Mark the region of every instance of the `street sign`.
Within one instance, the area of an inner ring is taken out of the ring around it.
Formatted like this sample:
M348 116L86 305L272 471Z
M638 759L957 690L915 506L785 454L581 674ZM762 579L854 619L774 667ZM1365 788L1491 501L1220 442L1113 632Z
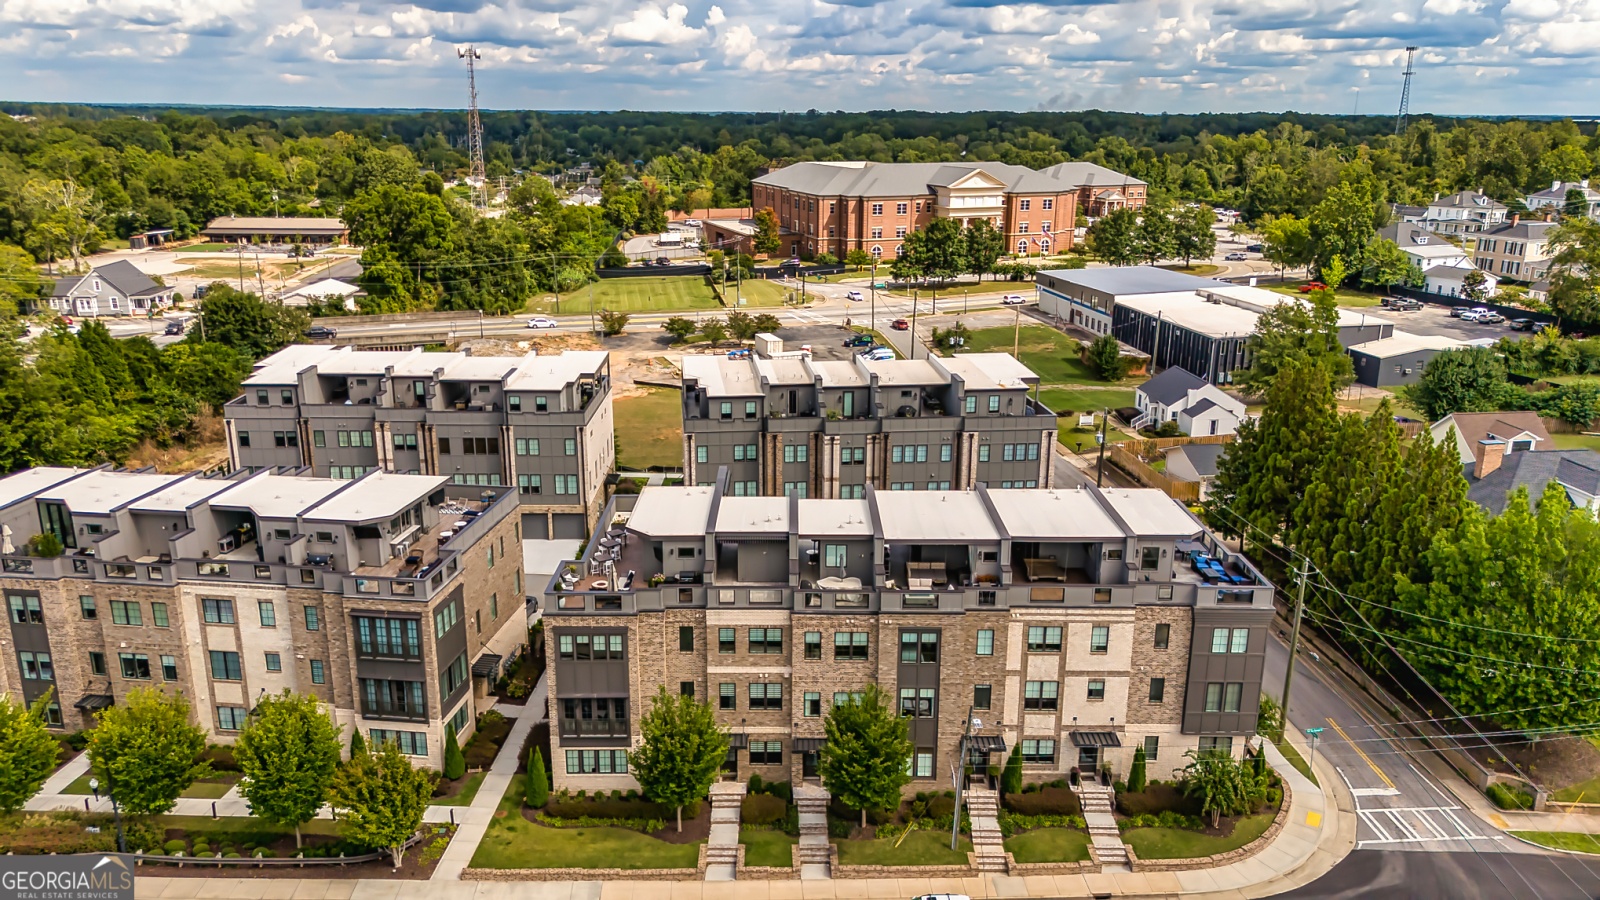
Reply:
M1314 728L1309 728L1305 729L1305 733L1309 736L1319 735L1324 732L1325 729L1321 727L1316 727Z

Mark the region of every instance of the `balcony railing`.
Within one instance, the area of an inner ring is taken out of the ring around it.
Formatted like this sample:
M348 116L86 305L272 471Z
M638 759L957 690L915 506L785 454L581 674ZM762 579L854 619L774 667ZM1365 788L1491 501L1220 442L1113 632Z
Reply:
M629 737L628 721L617 719L576 719L562 717L560 721L560 736L565 737Z

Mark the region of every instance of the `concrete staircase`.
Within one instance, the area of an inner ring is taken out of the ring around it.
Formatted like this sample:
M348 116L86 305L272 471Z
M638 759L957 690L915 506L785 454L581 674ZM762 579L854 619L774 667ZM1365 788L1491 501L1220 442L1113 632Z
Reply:
M998 798L994 791L983 788L970 788L963 797L969 813L974 855L977 869L982 872L1008 873L1009 866L1003 844L1003 839L998 823Z
M1102 864L1102 872L1131 871L1130 863L1113 812L1114 793L1110 787L1085 783L1080 786L1078 793L1096 859Z
M733 881L737 876L740 842L739 834L742 800L746 792L746 785L738 782L717 782L710 787L711 827L706 847L705 881Z
M801 880L831 878L831 846L828 839L827 820L827 808L831 796L827 790L815 785L801 784L794 789L794 798L797 808L801 835L797 846Z

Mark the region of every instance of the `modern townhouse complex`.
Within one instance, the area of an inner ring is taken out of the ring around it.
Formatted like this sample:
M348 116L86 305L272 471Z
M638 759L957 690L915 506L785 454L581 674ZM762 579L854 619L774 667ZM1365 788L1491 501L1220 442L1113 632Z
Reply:
M361 351L321 345L293 345L259 363L243 385L243 393L223 407L231 462L237 468L307 467L317 476L348 479L373 471L445 476L454 485L516 486L529 539L582 539L603 502L604 482L615 458L608 354L602 351L572 351L550 356L486 357L455 353Z
M895 259L907 234L926 227L934 218L952 218L965 223L984 218L1006 235L1007 251L1023 255L1064 251L1071 246L1077 214L1096 217L1123 206L1143 207L1147 183L1091 163L1069 162L1038 170L997 162L893 163L818 161L797 163L752 179L753 208L773 208L782 229L782 253L808 257L826 252L842 259L851 250L866 250L876 259ZM738 229L714 220L707 223L709 242L744 240Z
M372 472L350 481L311 476L302 470L264 470L211 478L101 469L35 468L0 479L0 584L10 628L0 636L0 689L30 702L51 689L50 726L73 731L93 725L92 713L122 701L130 689L146 685L183 693L213 739L230 742L261 695L288 689L317 696L336 723L377 740L390 740L435 769L441 765L446 723L467 735L475 724L475 701L498 676L501 660L527 643L518 501L511 489L453 484L443 476ZM59 557L30 555L35 536L49 534L64 546Z
M683 423L686 484L707 485L726 469L730 495L860 499L870 484L880 490L969 490L984 482L991 488L1050 488L1057 416L1028 392L1038 390L1039 377L1007 353L979 353L911 360L816 361L808 354L763 351L746 359L692 355L683 359Z
M1548 274L1552 256L1549 244L1551 234L1557 226L1554 221L1536 220L1524 221L1514 214L1510 220L1500 225L1483 230L1477 236L1473 255L1475 266L1499 279L1509 279L1524 282L1538 281Z
M1225 550L1186 509L1159 491L1110 489L892 492L869 488L860 499L732 496L725 473L708 486L648 487L640 494L614 496L584 557L562 565L547 589L546 616L556 785L573 789L633 788L624 752L638 743L640 718L659 688L710 700L733 741L725 770L730 778L814 779L826 712L874 682L894 698L915 746L910 791L948 784L966 720L979 717L969 760L980 773L1020 749L1030 781L1108 766L1124 776L1137 746L1148 753L1151 777L1168 778L1190 748L1238 750L1255 727L1274 588L1243 559Z

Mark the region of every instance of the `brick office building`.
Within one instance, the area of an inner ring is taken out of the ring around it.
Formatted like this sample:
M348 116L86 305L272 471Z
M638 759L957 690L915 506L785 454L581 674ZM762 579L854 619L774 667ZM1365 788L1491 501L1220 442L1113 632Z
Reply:
M1255 725L1274 588L1243 559L1229 553L1179 504L1155 490L868 492L860 500L729 496L725 474L711 486L657 487L612 499L596 542L548 587L546 614L556 785L573 789L632 788L623 752L637 745L639 718L659 687L711 700L734 745L726 768L731 778L812 779L827 709L873 682L889 693L912 723L914 791L947 784L963 723L970 713L982 720L976 766L998 765L1013 748L1023 753L1029 780L1050 780L1075 767L1126 775L1135 747L1146 748L1151 777L1169 778L1189 748L1214 747L1237 753ZM1221 579L1189 560L1198 553L1220 561Z
M984 482L995 488L1050 488L1058 419L1029 392L1039 386L1038 376L1007 353L958 354L950 358L872 361L858 356L846 361L817 361L802 352L731 359L724 356L686 356L683 361L683 422L686 484L711 484L720 469L728 469L732 495L785 495L822 498L860 498L869 484L881 490L962 490Z
M898 253L906 234L926 227L936 216L967 222L982 217L1005 234L1007 252L1022 255L1059 252L1070 248L1078 213L1094 218L1122 206L1142 207L1146 200L1146 183L1091 163L1069 162L1038 170L997 162L902 163L842 162L802 162L760 176L752 181L753 208L773 208L782 228L780 254L809 257L828 252L841 259L851 250L865 250L876 259L892 260ZM708 242L740 240L739 233L714 234L714 222L708 224Z
M0 479L0 523L7 537L0 577L8 617L0 690L28 703L53 688L49 724L64 731L93 727L93 711L121 702L129 690L144 685L184 693L212 740L232 741L260 696L288 689L318 697L336 723L378 740L391 739L425 765L440 768L447 722L465 738L474 728L477 700L498 675L502 660L527 643L518 501L510 489L453 485L444 477L373 472L353 481L316 478L286 469L208 478L98 469L36 468ZM65 554L50 559L27 555L28 539L48 532L63 541Z
M456 485L517 486L528 538L581 540L603 503L603 485L615 459L608 354L603 351L572 351L548 356L476 357L462 353L360 351L322 345L293 345L260 362L243 384L243 393L223 407L231 464L238 468L305 467L321 477L352 478L372 470L445 476Z

